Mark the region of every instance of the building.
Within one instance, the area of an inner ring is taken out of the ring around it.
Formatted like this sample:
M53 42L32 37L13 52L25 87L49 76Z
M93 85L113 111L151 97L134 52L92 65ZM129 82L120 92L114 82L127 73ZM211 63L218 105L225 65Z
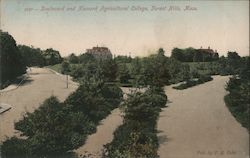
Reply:
M93 47L92 49L88 49L87 48L86 53L93 55L95 58L99 60L112 59L112 54L110 50L106 47L100 47L96 46L98 47Z
M212 48L211 50L209 46L207 49L203 49L201 46L201 48L197 50L200 52L207 53L212 55L218 52L217 51L216 49L215 52Z
M198 52L202 54L203 58L203 61L207 60L205 61L210 61L217 60L219 58L219 54L218 54L217 50L214 50L209 47L207 49L203 49L202 47L199 49L197 49Z

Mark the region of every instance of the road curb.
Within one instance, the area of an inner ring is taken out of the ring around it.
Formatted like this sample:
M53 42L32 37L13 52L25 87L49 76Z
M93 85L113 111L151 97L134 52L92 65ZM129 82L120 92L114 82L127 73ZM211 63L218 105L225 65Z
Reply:
M1 114L11 109L13 107L11 105L3 103L0 103L0 108L1 106L0 110L0 114Z
M53 73L57 75L62 77L66 77L66 75L60 73L50 68L46 67L46 69L47 69ZM72 81L73 76L72 78L70 75L68 75L70 80L69 83L70 84L78 86L81 85L79 83Z
M7 92L15 90L19 88L19 86L21 85L24 80L26 80L29 76L28 73L25 74L21 76L24 76L24 78L17 85L14 85L12 84L7 87L5 89L2 90L0 90L0 94ZM10 89L7 89L8 87L12 85L12 86L14 86L13 88ZM7 89L7 90L6 89Z

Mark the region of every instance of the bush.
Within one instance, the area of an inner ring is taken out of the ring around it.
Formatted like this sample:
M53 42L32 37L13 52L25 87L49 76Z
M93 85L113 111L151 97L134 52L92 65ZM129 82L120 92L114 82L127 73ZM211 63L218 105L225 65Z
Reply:
M13 138L8 139L4 142L3 143L1 146L1 154L2 158L26 158L29 153L27 141L23 139L20 139L16 137L11 137Z
M108 158L142 157L149 158L154 158L158 157L157 153L158 143L156 132L157 132L156 128L157 118L158 120L160 109L166 105L167 98L162 89L158 87L150 87L146 92L142 93L138 92L134 92L133 94L129 95L128 99L125 101L123 105L125 109L124 124L117 128L116 132L115 130L113 141L105 146L105 151L104 149L103 157Z
M179 90L187 89L187 88L195 86L212 80L214 79L210 76L203 75L199 75L201 76L197 79L199 80L188 80L184 83L181 84L177 86L175 86L172 88Z
M66 99L65 103L71 105L72 105L72 110L76 112L76 111L80 111L87 115L90 119L96 123L97 123L102 119L106 117L111 111L112 110L119 105L122 100L122 92L120 88L115 85L110 85L103 83L105 82L100 81L100 82L87 83L83 83L79 88Z
M250 98L249 94L250 88L249 89L250 82L248 78L244 78L244 77L240 75L239 77L233 76L235 77L230 78L230 79L227 85L226 90L229 91L229 94L225 96L224 100L230 111L237 120L241 123L244 128L245 126L248 130L250 129L249 127L250 117L249 119L250 113L250 106L249 101L250 103Z
M44 102L39 108L32 113L27 113L20 122L15 123L15 129L22 132L21 136L26 136L28 139L18 139L14 137L8 139L1 145L2 155L3 157L8 158L23 156L25 158L37 158L52 157L50 158L59 157L70 157L69 152L76 149L84 143L88 135L93 133L96 131L96 127L101 119L105 118L111 111L119 105L122 99L122 92L120 88L115 85L108 85L98 81L93 83L86 83L82 85L73 93L63 103L59 102L57 98L53 96L46 100ZM14 153L11 149L15 149Z
M42 54L42 50L38 49L40 48L35 48L24 45L18 45L19 51L20 51L22 56L24 60L25 65L30 67L31 66L37 66L41 67L45 65L45 60Z
M201 75L198 79L198 83L204 83L212 80L214 79L210 76L205 75Z
M28 148L25 151L33 156L44 157L52 155L56 155L65 154L70 150L72 150L80 146L85 140L87 135L95 131L95 125L81 112L72 112L70 106L66 106L58 101L55 97L51 97L44 102L39 108L32 113L27 113L24 118L15 124L15 129L20 130L24 136L29 137L25 140L28 144Z

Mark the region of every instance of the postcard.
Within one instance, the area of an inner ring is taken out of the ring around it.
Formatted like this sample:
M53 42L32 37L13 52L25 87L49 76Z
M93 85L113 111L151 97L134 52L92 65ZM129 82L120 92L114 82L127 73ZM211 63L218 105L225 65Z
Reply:
M5 158L249 158L249 124L250 120L249 99L250 72L249 49L249 0L230 0L206 1L185 0L181 1L173 0L79 0L0 0L0 150L0 157Z

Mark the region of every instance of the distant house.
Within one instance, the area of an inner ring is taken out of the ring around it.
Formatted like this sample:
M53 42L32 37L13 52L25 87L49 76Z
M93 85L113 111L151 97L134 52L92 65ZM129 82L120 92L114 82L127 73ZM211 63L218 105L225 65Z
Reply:
M217 50L214 51L212 48L211 50L209 46L207 49L203 49L201 46L201 48L197 50L200 52L205 52L203 53L213 54L217 53Z
M219 58L219 54L218 54L217 50L214 50L209 47L207 49L203 49L202 47L199 49L197 49L198 52L202 54L203 54L203 61L205 56L205 58L211 58L208 60L217 60Z
M95 58L99 60L112 59L112 54L110 50L106 47L100 47L96 46L98 47L93 47L92 49L88 49L87 48L86 53L93 55Z

